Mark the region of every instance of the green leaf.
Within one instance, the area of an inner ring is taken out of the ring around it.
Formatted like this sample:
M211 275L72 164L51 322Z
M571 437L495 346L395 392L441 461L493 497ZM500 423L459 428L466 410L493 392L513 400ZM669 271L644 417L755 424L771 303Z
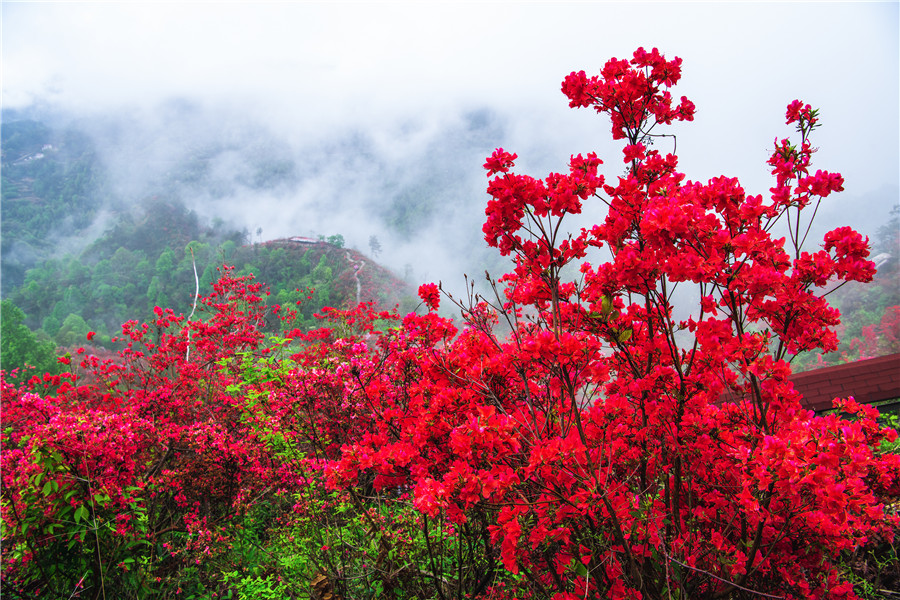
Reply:
M52 489L52 485L50 485L54 482L48 481L44 484L44 485L42 489L42 495L47 496L53 491Z
M603 317L607 317L612 309L613 305L613 300L611 296L603 296L601 304L601 308Z
M83 519L87 519L89 514L88 508L84 505L80 505L75 511L74 516L74 520L77 525Z
M583 577L587 577L588 571L585 565L579 560L575 560L573 564L574 564L574 569L577 575Z

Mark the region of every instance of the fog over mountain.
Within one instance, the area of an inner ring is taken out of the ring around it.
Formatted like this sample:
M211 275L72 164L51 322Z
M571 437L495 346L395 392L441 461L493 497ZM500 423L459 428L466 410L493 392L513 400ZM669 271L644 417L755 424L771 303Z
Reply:
M822 207L820 231L848 223L873 236L897 201L900 95L896 4L516 4L153 4L6 4L2 4L3 119L41 118L82 130L92 138L111 185L100 217L157 196L179 198L207 219L218 218L262 238L342 234L349 245L367 252L372 235L381 242L383 263L422 281L441 281L459 291L463 273L481 277L485 267L498 274L501 264L480 238L487 180L481 165L496 146L518 153L517 171L540 177L564 169L570 154L596 151L604 160L607 179L622 173L620 144L610 141L608 120L584 110L571 110L558 88L572 69L596 73L610 56L627 57L641 44L684 59L684 77L673 93L688 96L698 107L697 121L675 127L681 169L693 180L704 180L722 174L739 177L749 193L765 193L771 183L765 163L774 139L793 133L783 124L784 108L795 97L820 107L823 124L813 140L820 148L814 167L844 173L846 190ZM586 220L603 218L600 202L587 209Z

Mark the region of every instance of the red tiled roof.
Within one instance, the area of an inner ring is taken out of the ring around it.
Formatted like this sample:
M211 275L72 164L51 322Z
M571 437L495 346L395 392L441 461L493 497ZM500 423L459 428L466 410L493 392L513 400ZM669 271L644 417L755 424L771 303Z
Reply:
M806 408L816 411L828 410L832 408L832 401L836 398L846 398L852 395L859 403L870 403L888 400L900 399L900 353L793 374L790 378L796 389L803 397L802 403Z

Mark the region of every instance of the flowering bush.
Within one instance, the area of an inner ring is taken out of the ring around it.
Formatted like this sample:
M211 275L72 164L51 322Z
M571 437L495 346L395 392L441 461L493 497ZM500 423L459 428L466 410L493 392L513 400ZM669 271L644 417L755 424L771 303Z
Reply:
M837 565L841 551L865 543L870 536L891 536L897 517L885 508L897 498L898 457L879 453L880 442L897 434L879 429L872 413L849 400L840 407L861 417L851 425L835 416L819 418L802 409L788 378L790 356L813 349L834 350L839 315L816 292L834 280L868 281L874 273L866 240L846 226L827 233L820 251L804 251L810 213L823 198L843 188L840 174L811 170L811 133L818 124L818 112L796 101L787 108L787 123L796 123L800 141L778 140L769 162L775 181L768 199L747 195L736 180L722 177L704 183L690 182L677 170L677 157L650 148L660 126L693 117L693 104L683 97L676 107L668 90L680 78L680 61L639 49L631 61L610 60L598 78L574 72L562 84L571 106L590 107L611 117L614 139L625 139L626 174L610 184L597 172L601 161L594 155L571 157L569 172L538 179L512 172L516 155L499 148L484 164L491 179L484 231L487 242L515 260L515 271L503 277L504 300L463 305L467 325L459 335L437 316L410 317L376 354L354 364L361 375L344 392L369 404L373 419L365 435L344 445L331 477L333 487L350 487L368 478L376 488L410 489L414 507L429 517L443 516L459 527L487 521L490 540L478 560L489 565L497 556L507 572L521 575L518 593L538 597L852 597ZM607 218L591 228L567 234L561 221L580 212L588 199L608 205ZM688 283L698 287L700 301L690 317L673 317L673 291ZM595 266L583 261L590 248L608 248L612 260ZM770 235L778 221L786 224L791 242ZM504 339L495 334L498 317L512 330ZM420 343L429 351L406 357ZM475 527L468 545L478 547Z
M158 308L153 324L125 323L122 338L128 344L117 362L103 362L80 351L81 361L68 361L71 371L62 375L33 378L20 389L3 382L3 449L4 593L66 598L83 587L110 597L125 597L134 590L159 591L178 587L179 573L212 558L228 546L234 522L272 478L272 464L252 427L242 419L245 399L229 396L228 387L234 380L234 357L239 353L258 352L263 314L260 286L226 272L203 302L208 320L190 321Z
M321 314L324 327L304 333L290 328L266 345L259 332L265 317L257 285L226 272L205 304L209 317L194 322L159 309L155 323L123 327L129 345L116 365L85 358L66 375L34 380L21 390L4 383L3 477L4 587L15 594L73 595L89 586L91 595L179 594L183 587L211 595L255 586L288 594L525 598L854 598L839 556L872 540L891 540L899 519L892 510L900 493L900 457L879 449L897 433L878 428L876 411L847 398L837 406L854 420L806 412L789 380L791 356L811 350L833 351L839 314L819 295L828 283L872 279L867 240L847 227L828 232L819 250L804 250L811 213L822 199L843 188L840 174L811 170L811 136L820 116L798 100L786 112L801 138L777 140L769 164L776 182L767 197L748 195L734 178L687 181L675 157L652 147L662 125L693 119L694 105L684 97L676 105L669 91L680 79L681 61L639 49L630 60L609 60L598 77L574 72L562 84L571 107L590 107L611 118L613 139L624 139L625 174L607 182L596 154L572 156L567 171L538 179L513 172L517 155L498 148L489 158L485 240L514 261L492 300L475 296L462 303L462 326L438 315L439 287L429 283L418 289L426 314L375 313L369 305ZM568 233L565 218L594 208L606 205L606 217L592 227ZM684 285L697 287L697 306L677 319L673 292ZM240 564L249 534L256 547L269 541L255 573ZM611 259L596 265L586 258L603 250ZM771 235L780 222L790 231L787 239Z

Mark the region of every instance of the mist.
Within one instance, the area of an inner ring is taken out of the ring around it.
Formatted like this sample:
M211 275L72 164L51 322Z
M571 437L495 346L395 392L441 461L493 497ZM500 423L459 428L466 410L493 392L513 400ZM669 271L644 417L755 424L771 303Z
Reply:
M464 274L481 281L485 268L500 276L507 263L486 247L481 235L487 183L481 164L496 146L519 154L516 171L539 177L565 169L570 155L595 151L606 161L601 170L609 180L622 172L620 144L610 140L608 120L585 110L570 109L558 86L572 69L596 73L610 56L627 57L640 44L684 59L683 78L672 94L688 96L698 107L696 122L676 126L677 151L688 179L703 181L719 175L738 176L749 194L765 193L772 184L765 162L775 138L793 133L783 122L785 105L797 97L820 108L823 125L815 134L815 168L842 172L847 192L829 198L820 211L816 234L848 224L873 237L898 200L900 87L896 4L835 5L831 4L491 4L487 5L407 4L26 4L2 4L4 120L13 115L58 120L86 132L94 142L111 186L91 233L102 231L105 219L157 197L179 199L205 219L219 219L260 239L342 234L348 245L367 253L372 235L382 246L378 261L418 282L439 281L459 295ZM572 228L603 218L602 205L596 201Z

